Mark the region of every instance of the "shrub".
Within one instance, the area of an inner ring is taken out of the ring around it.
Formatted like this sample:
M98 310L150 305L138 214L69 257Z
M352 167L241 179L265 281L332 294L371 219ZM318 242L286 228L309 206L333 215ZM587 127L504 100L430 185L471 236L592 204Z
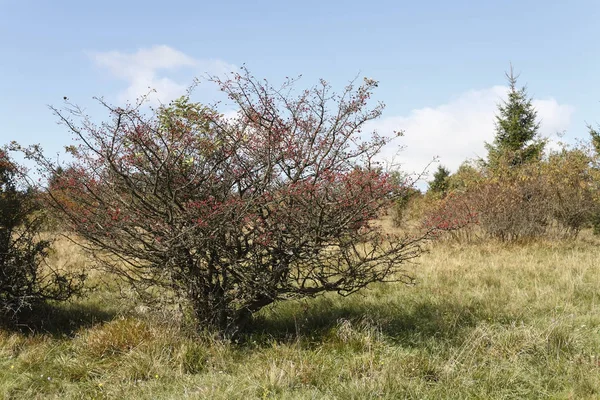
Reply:
M534 169L527 171L524 169L503 175L491 177L480 184L469 192L469 201L477 211L479 216L479 225L488 236L506 241L538 237L544 234L550 222L550 211L544 185L543 179Z
M484 180L485 177L483 172L476 163L467 161L461 164L456 172L452 174L447 178L448 184L448 192L464 192L474 187Z
M516 166L511 164L508 159L497 163L493 169L478 170L471 166L462 166L456 174L450 177L451 196L430 213L438 219L445 218L447 208L454 211L452 215L471 212L477 213L477 223L484 235L504 241L508 241L554 235L569 236L575 235L583 228L593 223L598 204L595 186L599 180L596 171L592 166L592 159L589 153L582 147L573 149L564 148L549 155L547 159L536 163L529 163ZM437 221L443 225L452 221Z
M417 201L423 197L420 191L416 189L412 188L408 188L408 189L401 191L398 195L393 205L392 212L392 216L394 225L398 227L402 227L406 221L410 216L410 209L412 204Z
M460 192L449 193L444 199L439 199L434 203L429 205L423 219L424 226L429 229L434 229L439 233L448 232L456 238L457 232L462 231L479 222L479 216L477 210L472 207L471 203L472 199Z
M405 261L420 255L420 243L432 233L427 231L413 238L387 234L374 220L390 207L395 191L388 175L380 171L373 159L388 139L373 134L368 141L361 140L365 123L381 115L382 104L369 108L369 98L377 82L367 79L357 88L350 84L340 96L333 93L325 81L294 96L294 80L287 81L280 89L255 79L246 70L229 81L214 80L239 109L238 118L226 119L212 108L190 102L187 96L146 116L136 107L116 108L105 104L112 119L96 126L73 106L74 113L55 111L81 144L69 148L76 161L55 177L54 185L47 188L51 206L63 213L63 219L75 233L86 239L102 264L129 280L141 293L148 287L169 290L190 305L199 328L214 330L225 336L234 335L244 327L253 313L276 301L311 296L333 291L346 296L373 282L402 279L398 273ZM28 152L50 176L57 168L33 147Z
M0 313L5 317L17 317L19 312L28 309L45 300L65 300L78 293L82 286L83 276L60 273L44 263L51 244L50 240L41 239L40 235L44 221L44 215L35 192L25 184L21 168L12 161L5 150L0 150Z
M576 235L581 229L593 223L594 216L598 207L598 202L595 195L596 191L595 185L599 180L598 172L591 167L592 158L583 148L565 149L550 155L548 161L543 164L544 171L547 181L547 188L552 216L562 229L568 234Z

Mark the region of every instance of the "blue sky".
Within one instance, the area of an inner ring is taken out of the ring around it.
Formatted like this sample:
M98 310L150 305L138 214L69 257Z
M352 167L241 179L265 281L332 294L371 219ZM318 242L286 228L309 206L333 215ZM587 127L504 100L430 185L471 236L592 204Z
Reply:
M504 93L504 72L512 61L539 110L544 135L551 136L557 131L566 131L565 140L586 136L585 123L600 122L600 48L599 39L600 4L597 0L549 1L528 0L480 1L308 1L296 2L274 1L100 1L0 0L0 143L17 140L25 144L40 143L54 153L70 140L68 134L48 109L47 104L61 105L63 95L88 108L100 119L104 117L90 98L101 95L114 104L135 96L149 86L157 88L162 100L174 96L192 82L193 77L207 73L220 74L245 63L254 75L279 83L285 76L303 75L302 84L309 86L321 77L340 88L359 73L381 81L375 97L388 105L383 118L372 127L382 131L404 129L407 135L398 143L407 147L399 157L408 170L417 170L438 154L442 163L454 168L466 157L482 156L483 142L492 138L495 106ZM199 98L207 102L216 96L215 90L201 85ZM383 156L390 157L396 148L388 148Z

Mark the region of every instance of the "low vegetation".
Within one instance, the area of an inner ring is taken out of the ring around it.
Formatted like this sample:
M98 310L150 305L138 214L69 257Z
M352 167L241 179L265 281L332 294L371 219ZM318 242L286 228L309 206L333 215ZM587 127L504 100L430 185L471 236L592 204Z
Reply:
M103 288L87 299L53 306L45 312L47 322L0 333L0 398L23 399L137 398L142 399L218 399L279 398L283 399L446 398L598 398L600 394L600 274L598 243L586 234L581 240L514 245L495 242L461 244L454 241L439 243L419 261L417 285L379 284L347 298L329 295L316 299L280 303L261 311L248 336L237 344L198 334L170 315L149 312L132 297L103 282L99 273L89 279ZM50 262L67 259L76 264L87 260L72 243L61 240Z
M66 300L79 293L82 288L84 274L68 273L59 265L49 266L45 262L52 241L40 237L46 220L42 205L36 195L27 184L21 169L8 155L5 149L0 149L0 326L12 324L22 315L46 300Z

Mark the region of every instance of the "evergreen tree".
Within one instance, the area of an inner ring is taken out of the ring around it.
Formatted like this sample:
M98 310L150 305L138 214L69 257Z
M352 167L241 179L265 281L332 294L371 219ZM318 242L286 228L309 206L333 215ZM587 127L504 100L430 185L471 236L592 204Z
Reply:
M532 104L532 100L527 95L526 88L517 89L517 78L514 74L512 66L506 75L509 85L508 99L498 106L498 113L496 117L496 135L493 144L485 143L488 151L488 167L493 168L502 160L513 166L519 165L528 162L539 160L542 155L546 141L540 138L539 131L539 123L537 119L537 113Z
M595 161L593 164L593 168L598 168L598 159L600 156L600 125L598 128L594 128L592 125L588 125L590 137L591 137L591 144L594 150L594 157ZM600 207L592 214L591 221L594 235L600 235Z
M433 179L429 184L429 191L433 193L439 194L443 196L445 195L448 189L449 185L449 181L448 179L450 175L450 171L442 165L439 165L437 170L434 174Z
M591 142L593 147L596 152L596 154L600 154L600 132L596 129L590 125L588 127L591 138Z

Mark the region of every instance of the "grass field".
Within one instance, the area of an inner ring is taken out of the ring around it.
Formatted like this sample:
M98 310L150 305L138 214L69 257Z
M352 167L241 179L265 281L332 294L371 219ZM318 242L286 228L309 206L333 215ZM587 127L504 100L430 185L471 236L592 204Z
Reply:
M370 399L553 398L576 399L600 399L600 246L590 239L566 242L545 242L522 245L438 243L410 269L418 285L378 284L361 293L346 298L327 296L311 300L278 304L260 313L252 332L242 343L226 343L192 334L167 314L151 313L102 286L89 298L46 310L34 326L16 331L0 331L0 399ZM72 245L63 242L53 258L62 262L87 262Z

